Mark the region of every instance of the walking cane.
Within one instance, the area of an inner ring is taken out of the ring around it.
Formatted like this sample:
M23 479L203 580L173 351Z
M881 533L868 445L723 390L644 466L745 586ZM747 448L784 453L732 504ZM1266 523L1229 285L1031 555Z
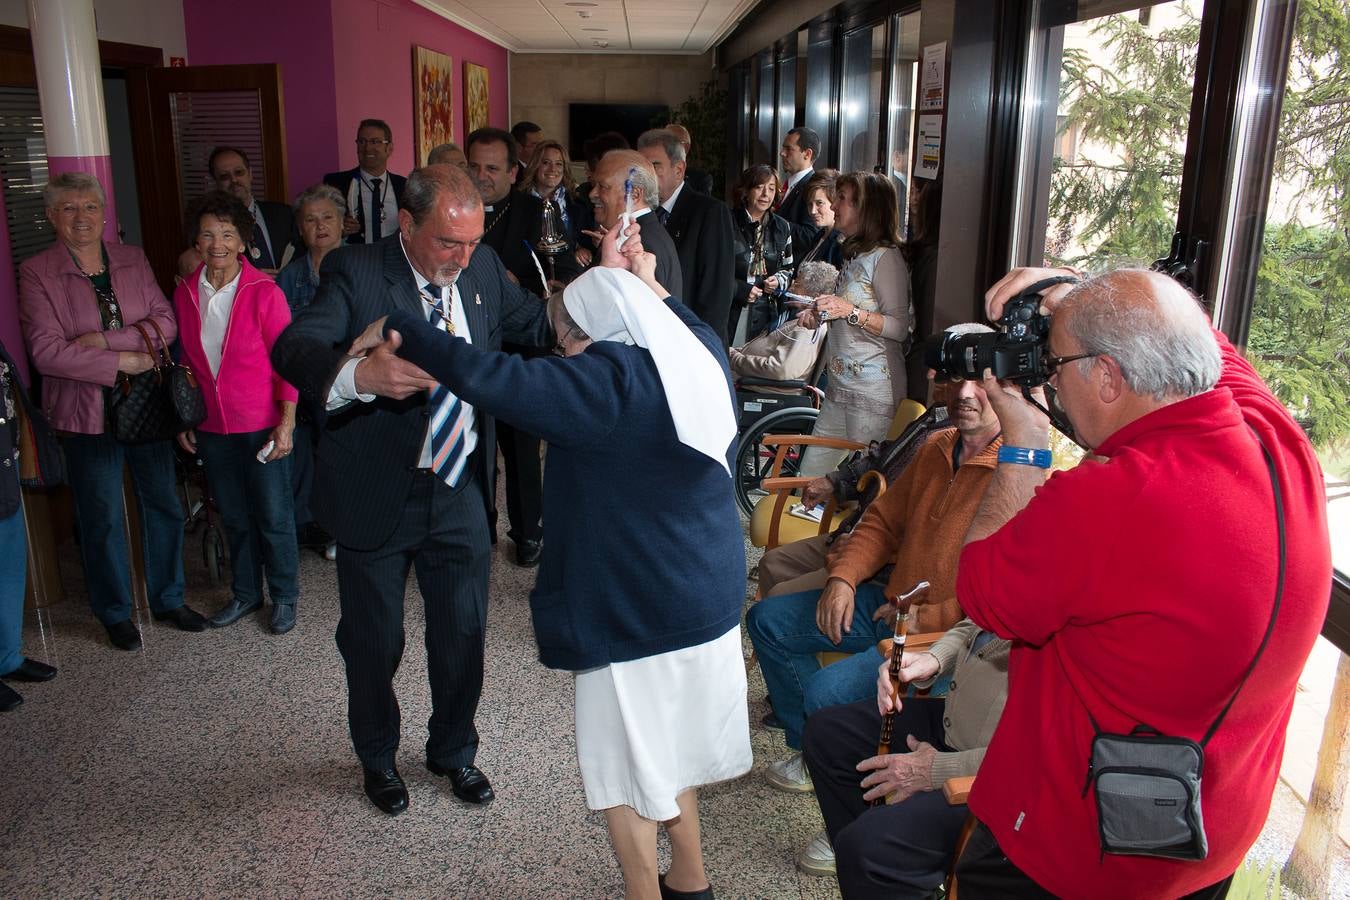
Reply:
M893 736L894 719L899 706L900 680L904 648L909 628L909 609L915 598L928 590L931 585L926 581L921 581L908 592L888 599L896 610L893 642L889 662L889 674L891 685L892 710L883 717L877 751L877 757L890 753ZM885 797L879 797L871 801L871 806L880 806L886 803Z

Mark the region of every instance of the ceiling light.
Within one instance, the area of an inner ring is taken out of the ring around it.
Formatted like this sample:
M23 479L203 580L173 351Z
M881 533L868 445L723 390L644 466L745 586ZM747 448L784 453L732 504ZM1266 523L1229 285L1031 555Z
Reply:
M600 48L607 48L609 45L609 41L601 39L594 39L592 42L593 46Z
M593 8L598 7L598 3L587 0L572 0L572 2L566 2L564 5L568 7L577 8Z
M607 32L609 29L602 27L584 27L579 30L586 32Z

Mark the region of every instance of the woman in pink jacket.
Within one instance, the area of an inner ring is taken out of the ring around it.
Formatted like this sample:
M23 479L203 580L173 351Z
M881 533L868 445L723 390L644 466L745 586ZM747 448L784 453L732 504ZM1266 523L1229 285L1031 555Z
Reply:
M298 553L294 527L290 464L297 392L274 372L268 359L273 343L291 320L284 292L243 257L255 224L247 208L234 196L217 190L195 202L187 220L195 225L195 246L204 262L177 287L173 297L183 358L196 374L203 390L208 417L196 430L181 434L178 441L187 451L201 455L228 541L232 572L232 600L209 621L216 627L225 627L263 605L263 570L273 604L269 628L279 635L294 628L298 583Z
M46 214L59 239L53 246L25 261L20 268L19 312L27 349L42 378L42 411L61 438L74 500L85 579L91 607L116 647L130 651L142 647L141 634L131 619L132 605L130 559L124 523L123 468L129 467L141 516L147 597L154 617L191 632L205 629L205 619L184 604L183 549L183 511L176 492L172 443L167 440L136 446L119 444L105 429L105 394L122 374L136 375L153 367L136 324L143 323L154 341L156 324L167 342L173 340L177 330L171 310L140 248L103 242L105 194L96 177L72 171L52 178L44 192Z

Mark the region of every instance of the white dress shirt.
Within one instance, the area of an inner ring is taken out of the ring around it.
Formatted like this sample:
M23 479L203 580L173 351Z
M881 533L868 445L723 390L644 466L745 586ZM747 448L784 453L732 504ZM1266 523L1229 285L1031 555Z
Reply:
M363 233L366 237L366 243L373 243L398 230L397 202L388 171L380 175L374 175L358 168L357 177L353 178L347 193L347 209L353 211L360 207L364 219L363 224ZM380 179L380 198L383 211L383 219L380 228L376 229L374 223L375 204L373 202L372 181L375 177Z
M212 286L207 277L207 268L203 265L198 283L199 293L199 311L201 318L201 338L204 351L213 377L218 374L231 313L242 273L242 267L232 280L218 290Z
M364 361L364 357L348 360L339 371L330 390L325 407L329 412L339 409L354 401L372 402L376 395L358 393L355 386L354 375L356 367ZM472 339L466 314L457 286L453 285L440 289L442 301L449 290L451 300L449 307L456 336L472 344ZM465 454L471 453L476 447L478 440L476 429L476 413L474 407L461 399L465 418ZM409 266L416 279L424 317L429 319L433 306L423 291L430 283L408 260ZM430 428L427 429L419 458L418 467L429 468L432 460ZM406 249L400 237L400 245L407 259ZM433 292L438 289L432 285Z

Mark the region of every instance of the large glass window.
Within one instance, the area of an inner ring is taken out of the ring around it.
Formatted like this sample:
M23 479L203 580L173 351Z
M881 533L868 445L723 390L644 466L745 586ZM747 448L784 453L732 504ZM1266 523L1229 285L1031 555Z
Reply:
M777 123L774 147L780 147L787 132L793 127L796 113L796 81L797 61L794 55L779 59L777 77Z
M812 25L808 32L806 61L807 67L805 114L805 124L819 133L826 147L830 146L829 137L833 132L835 89L833 62L834 55L833 26L827 23ZM833 156L826 150L827 162L836 166Z
M775 91L774 56L769 50L759 54L758 61L757 112L756 117L755 138L751 151L751 164L766 163L772 165L775 158L777 146L774 127Z
M884 23L850 32L843 37L843 57L839 123L840 127L840 167L842 171L872 171L880 162L878 149L881 125L882 103L881 89L885 66L885 43L886 27Z
M919 44L919 12L914 12L894 17L895 48L890 85L887 160L887 171L897 187L900 210L902 235L907 228L908 190L912 182L912 145L915 122L915 102L920 51Z

